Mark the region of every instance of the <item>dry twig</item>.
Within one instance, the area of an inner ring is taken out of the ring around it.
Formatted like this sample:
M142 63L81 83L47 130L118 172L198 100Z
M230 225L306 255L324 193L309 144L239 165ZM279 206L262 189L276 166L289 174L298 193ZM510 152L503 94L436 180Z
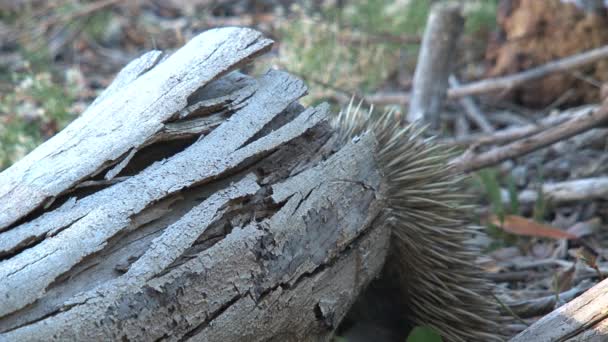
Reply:
M466 96L458 100L460 104L465 111L465 112L469 119L473 121L483 132L490 133L494 132L494 128L491 124L487 119L484 114L475 103L471 97ZM448 80L451 87L456 88L460 86L460 83L457 78L453 75L451 75Z
M555 116L551 116L540 120L538 124L531 124L513 127L497 131L491 134L481 133L458 138L447 138L439 140L443 143L450 145L472 145L479 146L495 144L502 144L510 142L530 136L565 122L571 119L577 118L594 109L595 107L588 106L574 111L568 111Z
M485 93L502 90L508 90L528 82L554 73L568 71L593 63L601 59L608 58L608 46L604 46L599 48L547 63L538 67L527 70L523 72L507 76L487 79L480 81L467 84L457 88L448 89L448 98L458 98L470 95Z
M455 167L466 172L474 171L510 159L520 156L550 145L558 141L569 138L575 135L606 123L608 120L608 99L595 111L587 113L539 133L504 146L495 148L486 152L475 154L471 149L461 156L452 161Z
M596 177L571 180L561 182L542 184L542 195L555 204L561 203L601 199L608 199L608 177ZM518 194L518 201L527 204L535 203L538 197L538 191L529 189L523 191ZM507 191L503 190L502 195L506 203L508 196Z

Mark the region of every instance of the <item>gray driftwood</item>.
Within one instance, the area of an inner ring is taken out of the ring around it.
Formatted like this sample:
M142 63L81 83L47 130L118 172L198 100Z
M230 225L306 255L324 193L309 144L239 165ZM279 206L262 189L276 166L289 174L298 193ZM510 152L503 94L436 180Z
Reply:
M204 32L168 58L155 50L128 64L108 89L75 122L0 175L0 341L146 341L159 340L182 341L328 340L362 289L380 272L389 243L388 229L378 221L382 200L379 174L372 156L376 140L368 135L335 150L327 105L305 109L297 102L307 91L302 81L282 71L270 71L256 79L233 70L269 48L272 43L251 29L227 28Z
M572 301L540 319L531 326L513 338L510 342L518 342L537 341L541 342L564 341L578 341L582 342L605 341L608 335L608 279L598 284Z

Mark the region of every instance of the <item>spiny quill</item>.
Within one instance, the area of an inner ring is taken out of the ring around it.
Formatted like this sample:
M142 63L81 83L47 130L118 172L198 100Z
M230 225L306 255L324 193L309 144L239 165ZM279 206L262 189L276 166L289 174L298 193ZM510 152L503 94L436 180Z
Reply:
M414 124L401 125L401 116L393 111L378 117L373 116L373 108L368 112L361 110L361 104L354 108L352 99L348 107L337 116L333 123L338 135L338 141L343 143L359 135L367 133L374 134L378 143L376 158L383 180L383 190L387 205L384 214L391 226L393 237L392 256L387 262L392 274L398 274L400 287L406 301L407 320L414 324L430 326L438 330L446 341L502 341L497 324L499 315L496 303L492 298L492 288L476 261L481 251L471 241L476 234L480 234L479 227L470 224L472 207L468 205L462 187L464 175L450 166L449 161L454 155L454 150L434 142L432 138L423 138L424 128Z

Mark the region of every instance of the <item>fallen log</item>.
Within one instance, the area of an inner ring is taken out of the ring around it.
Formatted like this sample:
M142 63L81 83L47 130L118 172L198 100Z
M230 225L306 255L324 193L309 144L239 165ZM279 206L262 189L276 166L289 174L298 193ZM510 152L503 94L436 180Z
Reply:
M307 92L302 81L284 72L271 71L255 79L234 70L269 48L272 42L251 29L225 28L204 32L166 59L160 52L150 52L125 67L111 86L73 123L0 175L0 341L99 341L202 340L206 341L269 340L296 341L330 339L360 292L380 273L388 250L390 230L378 219L383 197L380 191L380 176L373 157L375 139L367 134L335 151L327 105L304 109L297 100Z

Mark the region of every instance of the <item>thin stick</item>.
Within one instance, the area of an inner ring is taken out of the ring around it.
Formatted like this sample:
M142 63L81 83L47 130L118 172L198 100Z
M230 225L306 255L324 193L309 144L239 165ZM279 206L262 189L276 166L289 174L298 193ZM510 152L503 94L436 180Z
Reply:
M372 103L375 105L387 105L396 104L407 105L410 101L410 94L405 92L379 92L381 93L376 93L365 96L366 102Z
M590 106L582 109L578 109L573 112L569 111L558 115L541 119L538 124L530 124L503 129L490 134L473 134L465 137L457 138L445 138L439 139L439 142L449 145L472 145L479 146L495 144L503 144L527 137L563 123L569 120L580 117L582 115L595 109Z
M530 325L526 322L520 317L512 310L499 299L496 295L492 293L492 296L494 299L499 305L504 310L514 318L520 322L521 323L529 327Z
M460 113L456 113L456 117L454 122L455 132L456 137L465 137L470 135L469 132L470 131L469 126L467 119L464 114Z
M484 114L475 103L472 97L466 96L458 100L460 104L466 112L468 118L474 122L483 132L490 133L494 132L494 128L486 118ZM450 75L449 80L448 80L451 87L456 88L460 86L460 82L458 80L454 75Z
M512 75L501 77L487 79L480 81L467 84L457 88L452 88L448 90L447 96L450 98L458 98L471 95L511 89L525 83L554 73L572 70L608 57L608 45L599 48L547 63L541 66Z
M601 199L608 199L608 177L596 177L592 178L587 178L571 180L561 182L542 184L542 193L545 198L551 201L552 204L559 204L567 202L572 202ZM518 195L518 200L520 203L531 204L537 200L539 191L537 190L528 189L521 191ZM507 201L508 195L507 190L501 190L503 201Z
M494 165L505 160L524 155L531 152L550 145L558 141L569 138L573 136L608 122L608 100L603 103L601 107L591 113L587 113L542 132L536 134L524 139L478 154L469 151L461 156L456 158L452 162L454 166L458 169L468 172L474 171L489 166Z
M346 43L354 44L367 43L371 41L375 43L381 42L384 43L390 43L406 45L416 45L421 43L421 37L409 35L396 35L386 32L374 34L375 33L361 32L356 32L353 28L347 27L343 27L343 32L339 34L338 39Z

